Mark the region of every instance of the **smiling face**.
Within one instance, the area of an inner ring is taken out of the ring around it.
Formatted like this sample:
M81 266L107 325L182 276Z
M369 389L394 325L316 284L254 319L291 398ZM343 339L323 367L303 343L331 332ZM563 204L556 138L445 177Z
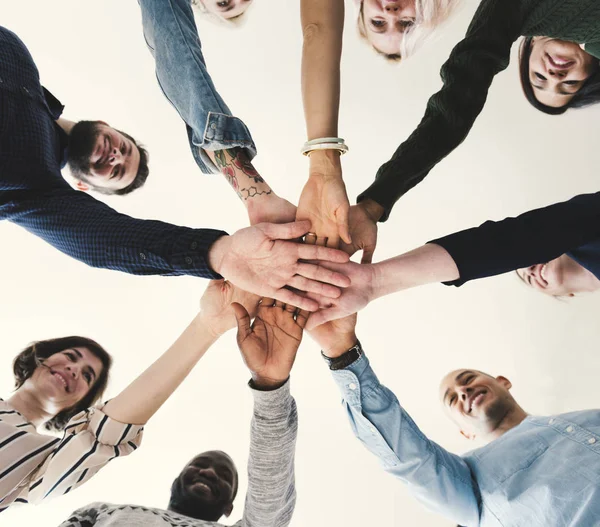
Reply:
M205 7L207 11L224 19L232 19L242 15L254 0L198 0Z
M100 121L80 121L73 128L69 137L69 158L68 163L75 177L79 177L94 187L110 191L121 190L132 184L136 177L140 164L140 150L129 137Z
M54 354L43 361L42 365L38 366L26 382L36 393L39 399L43 401L51 412L56 413L74 406L86 396L103 371L103 366L100 359L85 347L74 347Z
M174 482L172 489L171 502L169 508L188 516L209 521L216 521L223 515L228 516L231 512L238 485L238 473L233 461L226 453L219 451L209 451L198 455L187 464Z
M529 60L529 80L535 96L538 101L547 106L554 107L561 107L566 105L581 88L585 82L598 68L598 60L586 52L576 43L544 37L533 37L531 45L531 54Z
M489 434L496 430L504 418L518 406L509 391L511 384L505 377L494 378L477 370L457 370L448 374L442 381L440 387L440 396L442 404L452 420L459 426L463 435L469 439L473 439L479 434L484 435Z
M522 279L524 283L536 290L552 296L573 296L578 290L575 284L575 278L582 266L565 254L564 254L559 257L546 263L541 263L517 270L518 276Z
M363 0L362 7L362 15L364 26L364 32L367 39L376 50L387 55L396 55L400 53L400 47L405 32L414 25L416 17L415 0Z

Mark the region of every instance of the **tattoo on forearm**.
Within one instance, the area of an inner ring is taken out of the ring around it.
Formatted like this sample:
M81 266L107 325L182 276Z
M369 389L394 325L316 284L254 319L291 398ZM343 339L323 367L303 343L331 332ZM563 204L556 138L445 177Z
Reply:
M258 196L271 194L272 190L256 170L244 151L240 148L234 148L232 149L214 151L215 163L218 169L221 171L240 199L244 201ZM246 183L240 184L238 177L239 175L242 179L249 179L248 183L254 182L256 185L250 185Z

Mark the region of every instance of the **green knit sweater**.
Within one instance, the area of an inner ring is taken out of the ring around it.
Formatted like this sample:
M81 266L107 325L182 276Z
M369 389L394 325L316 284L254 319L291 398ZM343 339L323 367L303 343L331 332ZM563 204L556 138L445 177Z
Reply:
M444 84L441 90L429 99L424 117L418 127L405 142L401 144L389 161L380 167L375 180L368 189L359 196L358 201L369 197L384 207L385 211L381 221L385 221L396 201L424 178L435 165L463 142L484 105L494 76L509 65L511 45L521 36L545 36L585 44L585 51L600 59L600 0L482 0L464 39L455 46L448 60L441 69L441 76Z

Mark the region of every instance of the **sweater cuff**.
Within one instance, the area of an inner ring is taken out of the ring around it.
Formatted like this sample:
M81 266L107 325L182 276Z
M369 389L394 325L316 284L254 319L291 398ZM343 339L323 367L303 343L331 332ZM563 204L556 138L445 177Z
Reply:
M290 391L290 381L289 377L285 384L276 390L264 391L253 389L249 382L254 401L254 412L265 417L276 417L283 414L288 414L290 406L293 400Z

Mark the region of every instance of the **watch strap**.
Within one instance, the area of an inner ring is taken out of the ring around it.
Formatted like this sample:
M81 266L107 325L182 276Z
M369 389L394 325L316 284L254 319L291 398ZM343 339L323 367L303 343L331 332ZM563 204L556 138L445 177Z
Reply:
M364 353L360 341L356 341L358 342L351 348L338 357L333 358L327 357L321 350L321 355L328 364L330 370L340 370L346 368L360 358Z

